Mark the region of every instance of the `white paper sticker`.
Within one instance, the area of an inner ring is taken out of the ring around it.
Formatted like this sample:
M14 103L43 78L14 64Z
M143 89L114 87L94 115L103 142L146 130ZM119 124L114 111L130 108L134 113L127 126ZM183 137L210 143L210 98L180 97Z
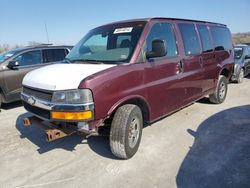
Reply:
M114 34L123 33L130 33L132 31L133 27L129 27L125 28L119 28L115 29Z

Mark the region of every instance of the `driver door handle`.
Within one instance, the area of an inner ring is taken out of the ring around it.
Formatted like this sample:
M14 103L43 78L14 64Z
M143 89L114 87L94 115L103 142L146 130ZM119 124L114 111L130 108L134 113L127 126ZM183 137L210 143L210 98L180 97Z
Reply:
M177 73L183 73L184 71L184 65L183 60L180 60L178 64L178 68L179 72Z

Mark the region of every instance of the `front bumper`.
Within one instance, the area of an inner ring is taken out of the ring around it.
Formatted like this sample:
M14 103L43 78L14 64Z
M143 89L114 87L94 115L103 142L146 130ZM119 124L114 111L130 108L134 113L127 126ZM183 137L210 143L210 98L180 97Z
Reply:
M36 116L42 119L50 121L74 122L83 122L90 121L94 119L94 103L76 104L61 104L55 103L45 100L40 99L36 97L22 92L21 94L21 98L24 104L24 108ZM92 116L86 119L69 120L59 119L54 119L51 114L55 112L60 113L78 113L91 112Z

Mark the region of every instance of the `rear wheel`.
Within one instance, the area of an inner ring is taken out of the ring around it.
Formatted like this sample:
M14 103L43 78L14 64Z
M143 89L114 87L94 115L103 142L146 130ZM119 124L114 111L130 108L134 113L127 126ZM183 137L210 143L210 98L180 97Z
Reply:
M1 93L0 95L0 110L1 112L1 107L3 100Z
M242 83L244 78L244 70L242 67L241 69L237 79L237 83Z
M110 136L110 147L113 154L118 157L124 159L128 159L132 157L137 151L140 143L142 132L143 122L142 113L139 107L135 105L129 104L122 106L117 110L115 114L111 125Z
M209 99L212 103L219 104L223 102L224 102L225 99L227 94L227 84L228 82L225 76L221 75L220 74L219 78L215 92L213 94L209 95Z

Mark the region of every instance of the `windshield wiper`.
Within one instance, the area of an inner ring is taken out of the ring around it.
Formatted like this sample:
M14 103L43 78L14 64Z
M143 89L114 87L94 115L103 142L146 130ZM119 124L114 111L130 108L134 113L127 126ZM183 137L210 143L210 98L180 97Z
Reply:
M64 58L63 61L68 63L72 63L70 59L66 58Z
M98 60L90 59L75 59L70 61L72 63L77 61L82 62L86 62L90 64L102 64L104 63Z

